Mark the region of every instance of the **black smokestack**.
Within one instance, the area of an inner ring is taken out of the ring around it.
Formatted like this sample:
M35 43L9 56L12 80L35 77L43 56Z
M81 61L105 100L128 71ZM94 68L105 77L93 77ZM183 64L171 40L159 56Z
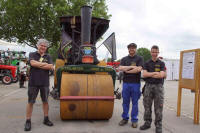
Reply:
M91 23L92 11L92 7L88 6L83 6L81 9L81 45L83 45L85 43L90 43L91 29Z

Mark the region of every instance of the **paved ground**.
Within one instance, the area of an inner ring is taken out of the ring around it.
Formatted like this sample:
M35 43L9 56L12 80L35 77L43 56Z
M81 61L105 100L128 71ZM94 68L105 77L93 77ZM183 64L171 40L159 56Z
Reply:
M32 122L32 131L29 133L155 133L155 127L152 122L152 128L146 131L140 131L139 128L135 129L131 128L131 124L130 122L126 125L122 127L118 126L118 123L121 119L121 115L122 109L121 105L123 100L115 100L114 111L112 118L108 121L89 121L85 120L81 121L64 121L60 120L59 111L59 101L56 101L50 98L50 110L49 115L55 126L51 127L48 127L42 124L43 118L42 108L41 110L42 105L39 97L34 107ZM184 89L182 99L182 113L181 117L176 117L177 93L178 81L165 81L165 104L164 108L163 129L163 133L199 133L200 129L200 125L193 125L193 114L194 94L189 91L191 90ZM23 133L24 124L25 120L25 109L27 102L27 89L19 89L18 85L17 83L6 86L0 83L0 133ZM140 108L139 117L139 125L143 125L143 113L142 96L139 102L139 110ZM53 78L51 78L51 83L53 83Z

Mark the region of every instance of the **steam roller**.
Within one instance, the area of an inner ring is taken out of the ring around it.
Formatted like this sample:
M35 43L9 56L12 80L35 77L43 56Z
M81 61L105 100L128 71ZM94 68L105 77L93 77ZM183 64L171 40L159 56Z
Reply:
M60 17L60 24L62 28L61 43L58 54L58 58L56 61L56 70L54 83L55 89L58 93L60 102L60 116L62 120L79 119L109 119L112 117L114 105L114 88L116 73L113 68L99 65L100 64L97 58L96 53L96 47L95 45L98 39L105 33L109 26L109 20L98 18L92 17L92 7L88 6L83 6L81 9L81 16L68 16Z

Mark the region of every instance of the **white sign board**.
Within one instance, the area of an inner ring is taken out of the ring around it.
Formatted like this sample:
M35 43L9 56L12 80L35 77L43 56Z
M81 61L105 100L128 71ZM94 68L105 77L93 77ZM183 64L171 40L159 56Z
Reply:
M195 58L195 52L186 52L188 53L183 53L183 58L182 73L182 78L185 79L194 79L194 72Z

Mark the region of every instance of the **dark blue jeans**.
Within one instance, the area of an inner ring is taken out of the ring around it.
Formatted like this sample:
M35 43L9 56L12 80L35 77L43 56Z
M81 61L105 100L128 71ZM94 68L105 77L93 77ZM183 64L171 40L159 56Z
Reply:
M131 119L132 122L137 122L138 120L138 101L141 95L140 86L142 85L139 83L123 83L122 98L123 96L123 105L122 103L123 109L122 118L128 120L129 118L129 110L130 100L132 100L132 104Z

